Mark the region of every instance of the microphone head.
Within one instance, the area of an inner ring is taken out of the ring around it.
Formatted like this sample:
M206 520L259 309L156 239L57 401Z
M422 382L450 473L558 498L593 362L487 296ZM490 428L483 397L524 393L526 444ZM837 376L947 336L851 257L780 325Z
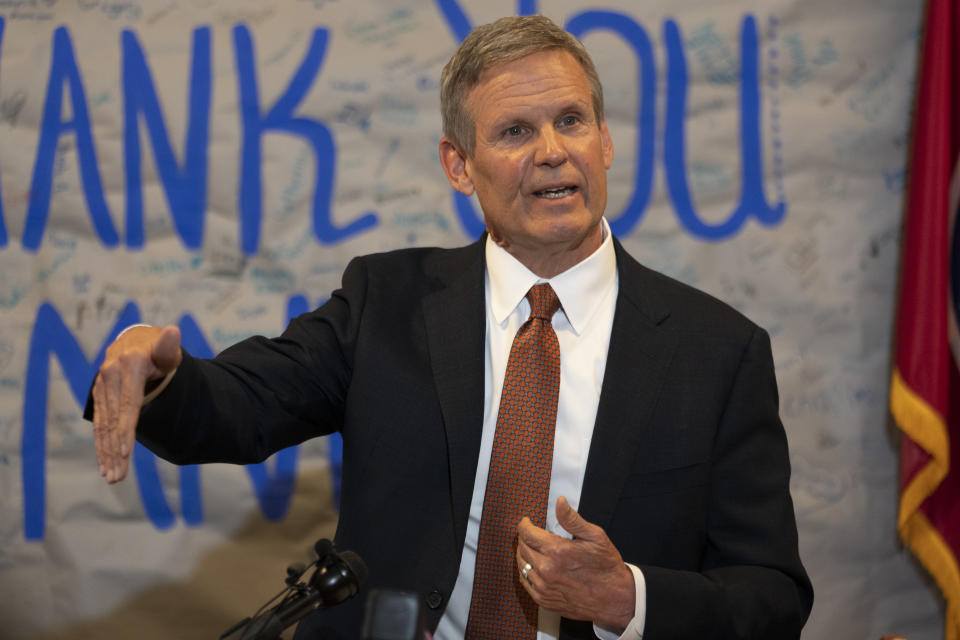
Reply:
M295 563L288 566L286 570L287 576L285 579L286 584L290 586L296 583L307 570L307 566L302 563Z
M368 577L368 570L364 562L359 555L352 551L345 551L340 554L340 558L347 566L357 579L358 590L364 587Z
M328 539L324 538L316 541L314 546L314 550L317 555L319 560L322 560L334 550L334 544Z
M309 586L316 591L323 606L332 606L356 595L361 589L367 578L367 567L356 553L349 551L338 553L334 550L324 559L319 560L314 571L309 580Z

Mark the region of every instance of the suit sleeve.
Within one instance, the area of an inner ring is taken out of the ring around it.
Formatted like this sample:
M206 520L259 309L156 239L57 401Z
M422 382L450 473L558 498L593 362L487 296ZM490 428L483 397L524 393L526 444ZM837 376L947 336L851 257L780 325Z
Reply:
M354 345L363 308L367 280L362 260L353 260L344 273L343 284L321 308L295 318L279 338L253 337L230 347L211 360L196 359L187 353L167 389L142 410L136 438L158 455L179 465L212 462L248 463L261 461L276 451L342 428L344 402L350 383Z
M763 329L755 328L743 352L713 441L707 537L699 572L641 565L647 585L645 640L668 638L729 638L784 639L797 638L812 606L812 588L799 558L797 529L789 487L790 469L785 432L779 417L777 391L769 339Z

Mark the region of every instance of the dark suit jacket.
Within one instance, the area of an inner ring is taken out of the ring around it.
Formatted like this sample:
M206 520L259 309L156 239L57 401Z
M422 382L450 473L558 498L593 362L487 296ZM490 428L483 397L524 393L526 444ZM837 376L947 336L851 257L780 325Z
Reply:
M253 462L305 439L339 430L344 438L341 505L336 544L359 553L369 567L369 586L411 589L424 597L427 627L435 629L456 580L477 465L482 425L484 377L484 253L482 241L460 249L411 249L357 258L346 268L342 286L323 307L296 318L279 339L252 338L222 352L213 362L187 357L166 390L143 411L137 437L156 453L179 464L209 461ZM641 266L615 243L620 283L605 377L579 507L582 517L603 527L627 561L642 567L647 585L646 638L796 638L810 610L813 592L798 555L796 525L790 494L787 443L778 414L778 399L768 335L737 312L700 292ZM296 638L358 637L364 602L359 598L310 616L300 625ZM594 638L589 622L562 621L561 638Z

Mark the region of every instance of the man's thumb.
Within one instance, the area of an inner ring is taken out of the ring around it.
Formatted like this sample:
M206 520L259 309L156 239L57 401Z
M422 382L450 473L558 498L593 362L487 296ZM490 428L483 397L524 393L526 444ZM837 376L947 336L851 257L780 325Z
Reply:
M565 497L562 496L557 499L556 514L558 523L569 533L578 538L584 537L588 537L591 529L590 524L585 520L570 506Z
M182 358L180 350L180 332L177 326L169 325L163 329L153 346L151 357L154 364L161 373L165 375L174 369L179 365Z

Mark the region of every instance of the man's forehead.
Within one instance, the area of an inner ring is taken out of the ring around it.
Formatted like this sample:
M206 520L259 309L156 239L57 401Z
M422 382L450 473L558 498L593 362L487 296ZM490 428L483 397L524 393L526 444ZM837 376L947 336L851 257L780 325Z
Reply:
M536 51L520 57L498 63L484 69L481 73L474 88L512 70L527 68L539 62L546 61L561 61L565 64L577 68L586 78L586 74L579 62L570 52L563 49L555 48Z
M542 96L554 89L559 93L566 94L564 100L572 103L583 102L592 103L589 78L577 60L568 52L561 50L549 50L536 53L492 66L483 72L477 84L471 88L467 98L467 103L473 105L491 93L511 94L521 98L526 94ZM539 73L533 73L531 69L537 69Z

